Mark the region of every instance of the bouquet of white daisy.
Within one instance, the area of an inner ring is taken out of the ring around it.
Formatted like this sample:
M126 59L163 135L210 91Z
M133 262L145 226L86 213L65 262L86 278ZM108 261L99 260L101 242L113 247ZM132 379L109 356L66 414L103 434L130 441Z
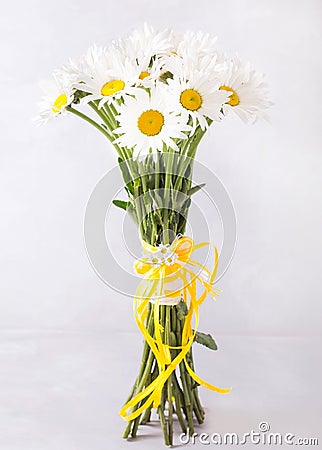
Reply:
M266 115L264 111L270 106L263 77L248 64L242 63L237 57L231 58L217 50L216 39L207 34L190 32L176 37L171 30L157 31L145 24L143 28L136 30L126 38L115 41L108 48L93 46L79 60L71 60L60 69L54 72L52 81L46 84L39 120L45 123L51 118L74 114L95 127L112 143L117 153L128 201L114 200L115 205L129 212L139 228L144 252L143 257L136 261L134 269L142 278L134 298L136 322L144 337L143 355L139 373L128 398L120 413L127 422L124 437L136 436L139 424L148 422L154 409L158 413L166 445L173 443L173 416L176 415L183 432L194 433L194 418L202 424L205 414L198 395L198 385L222 393L227 393L230 389L218 388L201 379L195 372L192 351L192 342L198 342L216 350L216 345L211 336L198 332L199 307L209 293L214 298L218 293L214 286L218 260L217 248L213 247L214 260L211 269L195 260L194 251L211 243L196 244L185 233L187 219L191 198L202 186L192 186L193 163L199 142L211 124L235 113L245 122L253 122Z

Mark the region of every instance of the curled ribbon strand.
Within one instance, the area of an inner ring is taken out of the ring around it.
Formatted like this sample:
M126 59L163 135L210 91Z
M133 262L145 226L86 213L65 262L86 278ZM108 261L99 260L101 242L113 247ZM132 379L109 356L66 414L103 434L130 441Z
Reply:
M150 258L143 258L135 262L134 268L137 273L144 276L137 289L134 299L134 314L137 325L154 355L157 362L159 374L152 382L125 404L119 414L127 421L133 420L151 405L156 408L160 404L162 390L168 378L178 365L183 361L189 374L199 385L222 394L229 393L232 388L219 388L205 381L194 372L185 358L193 343L199 324L199 308L209 293L214 299L219 293L213 286L218 266L218 251L214 245L214 266L212 271L197 261L191 258L191 254L200 248L213 245L207 242L195 244L190 237L184 236L176 238L169 248L175 254L176 258L172 264L153 265ZM181 338L182 345L178 346L167 345L162 340L162 328L159 321L159 308L160 298L178 296L179 294L188 307ZM150 334L146 326L146 320L148 312L148 307L151 300L154 301L153 316L155 338ZM167 292L165 288L165 281L172 281L180 280L182 287L174 292ZM153 255L159 249L144 242L143 246L145 251ZM171 349L181 350L172 361L171 359ZM197 288L198 283L202 286L203 291L198 297ZM193 316L195 320L194 331L192 327ZM195 267L199 269L199 273L194 272ZM143 404L135 409L143 400Z

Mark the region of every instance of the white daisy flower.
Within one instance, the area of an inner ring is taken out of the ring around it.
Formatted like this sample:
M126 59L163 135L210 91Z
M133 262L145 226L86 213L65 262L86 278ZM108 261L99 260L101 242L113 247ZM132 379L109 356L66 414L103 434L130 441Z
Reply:
M163 263L169 266L173 265L177 260L178 259L178 255L174 252L168 255L163 259Z
M169 78L167 81L169 88L169 96L172 100L172 106L173 110L182 115L188 123L190 117L192 121L192 133L195 130L198 123L203 131L208 127L207 118L218 122L223 116L221 111L223 105L229 97L228 93L219 89L215 76L211 77L206 73L194 71L186 74L183 66L177 75L175 72L173 79Z
M196 65L205 59L210 61L214 58L218 61L222 59L222 55L218 50L216 43L217 41L217 37L212 36L208 33L204 33L200 31L196 33L189 31L184 34L178 41L175 53L179 56L185 60L193 60Z
M123 54L132 61L137 63L141 70L141 72L148 71L152 58L170 54L175 50L175 44L172 31L168 29L160 31L155 30L154 28L146 23L144 23L143 27L136 29L128 36L115 42L115 45L122 50Z
M66 107L72 103L73 99L73 94L70 86L65 86L54 76L52 80L42 82L40 86L43 91L44 91L44 95L39 105L40 107L40 112L39 116L35 118L36 122L45 123L50 119L59 115L62 115L66 113Z
M162 60L157 58L152 61L152 62L148 68L144 71L140 71L139 79L136 84L137 86L141 86L145 88L151 88L155 87L160 80L160 78L162 75L167 69L164 68L164 60Z
M201 73L206 78L213 79L218 77L223 69L226 58L224 54L218 50L216 44L217 38L205 33L201 32L196 33L192 32L188 32L178 39L176 46L176 51L169 55L162 58L164 72L169 72L182 78L189 79L194 76L195 72Z
M149 260L150 264L154 267L160 267L162 264L162 259L159 258L159 255L155 254L151 255L151 256Z
M82 100L86 103L96 100L100 100L99 105L100 109L106 102L110 103L116 99L122 98L131 93L132 88L136 83L139 76L138 69L128 58L124 58L118 49L114 47L110 47L107 51L102 52L95 62L93 67L94 69L91 75L84 74L81 83L75 83L74 86L78 89L88 93L88 95Z
M264 80L264 75L255 71L250 64L242 64L239 59L235 58L226 64L226 68L222 73L221 84L219 89L228 93L229 97L223 108L224 115L229 115L232 111L236 114L246 123L250 121L254 122L259 118L267 118L267 115L262 111L273 105L268 99L267 85Z
M61 67L61 68L55 71L57 78L62 80L66 83L70 82L71 84L75 83L79 83L84 81L84 77L88 78L94 76L96 71L96 65L107 53L107 48L94 44L88 49L86 53L77 59L69 59L69 62Z
M132 34L125 38L114 42L115 47L120 51L124 59L128 59L138 70L138 75L136 85L149 88L154 86L162 73L162 63L160 60L162 56L171 54L174 50L174 44L172 31L168 30L164 30L160 32L145 23L143 27L138 29L134 30Z
M160 151L166 146L176 151L180 150L173 139L187 139L186 131L190 131L191 127L184 122L181 116L176 115L171 112L165 89L152 89L150 93L141 88L136 88L135 97L129 96L125 98L125 103L119 107L120 114L116 117L120 126L113 132L119 136L114 142L123 147L133 148L133 157L137 158L139 154Z
M169 253L170 251L170 246L171 248L170 244L161 244L163 243L159 244L157 248L158 248L158 252L163 255L165 255Z

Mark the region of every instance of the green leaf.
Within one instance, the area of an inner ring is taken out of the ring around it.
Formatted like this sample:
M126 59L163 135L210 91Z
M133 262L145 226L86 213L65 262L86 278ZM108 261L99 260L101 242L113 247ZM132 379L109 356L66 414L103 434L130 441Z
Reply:
M177 312L177 316L179 320L182 320L188 313L188 308L186 304L182 299L176 306Z
M128 206L129 208L130 202L122 201L123 200L119 200L115 199L117 200L113 200L113 204L118 207L122 209L127 210Z
M139 223L137 217L136 211L132 203L130 203L127 208L127 211L134 222L135 223L138 225Z
M190 208L192 202L190 197L189 197L185 199L180 209L178 209L179 212L187 218L188 213L188 209Z
M202 184L194 186L187 191L187 195L191 196L192 195L202 189L205 185L205 183L202 183Z
M204 333L197 331L195 337L194 341L202 345L203 345L212 350L217 350L218 348L216 343L212 336L209 334Z

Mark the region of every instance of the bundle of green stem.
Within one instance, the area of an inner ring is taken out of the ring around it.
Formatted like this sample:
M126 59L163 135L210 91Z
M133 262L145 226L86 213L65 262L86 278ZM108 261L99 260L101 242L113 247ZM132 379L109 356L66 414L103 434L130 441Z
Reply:
M184 234L188 212L191 201L191 195L196 191L196 187L192 187L191 177L193 160L189 157L168 153L146 158L145 163L135 162L139 178L129 182L130 175L127 171L127 167L121 164L123 175L132 200L127 206L128 210L132 212L140 228L142 238L151 245L171 243L178 234ZM173 418L176 416L183 432L193 434L194 430L194 415L199 424L203 422L205 414L198 395L198 386L189 374L183 360L179 366L169 377L162 391L161 402L157 409L166 445L173 445ZM146 322L146 327L150 335L155 338L154 331L154 308L160 308L159 314L164 343L173 347L180 347L182 343L182 333L185 319L184 302L175 306L150 304ZM152 383L159 374L157 361L152 350L145 340L140 370L126 403L136 396ZM151 416L152 404L142 414L127 423L123 438L136 437L139 425L149 423ZM186 360L193 370L192 348L190 348ZM177 356L179 350L172 349L171 354L171 361ZM142 405L143 401L131 410L131 414Z
M176 416L183 433L194 434L194 415L199 424L203 423L205 414L200 401L198 393L198 385L190 376L183 361L182 361L174 372L172 372L163 388L161 396L161 402L157 409L158 414L164 437L164 441L165 445L173 445L173 430L174 416ZM180 346L182 343L182 333L185 317L182 311L182 307L180 304L171 306L165 305L160 305L160 323L164 330L164 343L171 346ZM142 360L139 373L128 398L127 402L139 393L146 387L150 385L158 375L158 365L153 353L147 342L145 340L143 351ZM136 437L139 425L145 424L151 420L152 404L140 415L134 419L128 422L123 435L124 438L132 437ZM154 304L150 304L147 319L147 328L152 337L154 334L153 312ZM192 348L190 348L186 359L191 368L194 369L193 362ZM171 352L171 359L173 360L180 350L173 349ZM142 403L139 403L132 412L139 408Z
M105 135L114 145L118 153L118 160L123 177L128 200L114 200L115 205L125 209L132 217L138 225L142 239L153 246L172 243L176 236L184 234L192 195L202 187L192 185L193 162L199 142L204 134L199 125L193 135L186 139L178 139L177 144L180 150L176 152L165 147L163 151L147 155L143 158L133 159L133 150L120 147L114 143L113 131L116 127L115 110L107 104L99 110L97 102L90 102L89 104L103 123L99 123L71 106L66 109L93 125ZM183 432L194 433L194 415L199 424L203 422L205 414L200 402L197 383L190 377L183 360L166 381L162 391L161 402L157 409L166 445L173 445L173 418L176 416ZM150 304L146 320L146 327L150 335L154 337L154 308L160 308L160 324L163 330L163 343L174 347L182 345L182 333L185 319L184 302L180 301L177 305ZM145 340L141 365L139 373L131 391L128 401L144 390L159 374L157 361L147 342ZM151 420L152 405L135 419L128 421L123 437L136 437L139 424L145 424ZM193 370L192 347L185 358L187 362ZM173 360L179 350L171 349L171 360ZM133 407L132 413L141 406L142 402Z

